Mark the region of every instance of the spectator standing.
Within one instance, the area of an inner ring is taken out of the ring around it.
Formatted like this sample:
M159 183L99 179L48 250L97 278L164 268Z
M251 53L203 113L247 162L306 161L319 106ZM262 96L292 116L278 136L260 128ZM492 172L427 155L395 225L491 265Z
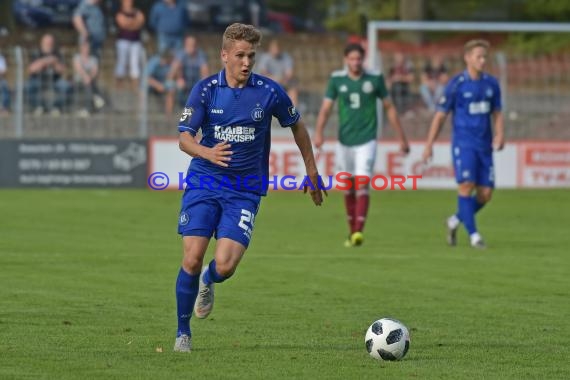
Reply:
M117 60L115 70L115 78L120 86L127 75L127 71L132 84L132 88L136 90L138 87L138 83L140 76L141 57L142 51L141 32L145 22L145 17L141 10L134 7L134 0L121 0L121 9L116 13L115 19L118 29L116 45Z
M74 11L73 20L73 24L79 35L79 46L84 41L88 41L90 45L90 50L98 59L100 57L102 46L106 35L104 15L99 4L101 0L83 0Z
M189 25L189 21L187 13L183 6L174 0L162 0L155 3L151 9L149 20L150 27L154 30L158 41L158 52L161 53L167 50L171 50L176 51L181 49L184 35L186 29Z

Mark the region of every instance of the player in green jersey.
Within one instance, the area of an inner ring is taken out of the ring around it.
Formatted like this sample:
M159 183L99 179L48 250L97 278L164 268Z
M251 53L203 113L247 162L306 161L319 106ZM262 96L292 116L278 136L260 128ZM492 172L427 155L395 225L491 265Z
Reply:
M339 136L336 157L338 172L347 172L351 174L352 185L350 189L345 192L345 203L350 234L345 246L357 246L363 243L364 237L362 233L366 219L369 204L368 185L356 189L354 183L354 176L366 176L371 177L376 156L378 122L377 117L377 100L381 99L389 121L391 125L396 131L400 140L400 146L403 153L409 153L409 146L404 132L399 121L396 109L388 95L383 76L365 72L363 66L365 52L361 45L355 44L349 44L344 51L345 70L333 72L329 80L325 96L317 120L314 141L316 148L320 149L324 142L323 131L330 115L335 99L339 100Z

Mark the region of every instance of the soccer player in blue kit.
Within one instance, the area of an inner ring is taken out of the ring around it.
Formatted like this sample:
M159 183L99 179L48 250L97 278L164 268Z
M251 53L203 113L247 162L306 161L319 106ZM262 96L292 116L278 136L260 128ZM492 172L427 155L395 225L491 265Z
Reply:
M320 206L323 200L318 181L318 173L308 133L293 104L280 85L268 78L251 72L255 62L256 51L261 39L261 33L253 26L236 23L227 27L223 36L221 56L225 69L197 83L191 91L179 123L179 146L182 151L193 157L187 176L177 231L183 236L183 258L176 284L178 327L174 351L191 352L191 340L190 319L193 311L196 318L206 318L212 310L214 298L214 283L221 283L233 275L249 243L262 196L266 195L269 182L268 175L271 120L275 116L282 127L289 127L303 158L310 183L310 194L315 205ZM203 266L203 259L212 235L217 239L214 258L208 265ZM202 132L202 140L198 144L194 137L200 128Z
M501 109L501 91L497 79L483 71L487 58L489 43L483 40L471 40L464 45L464 59L466 63L466 70L452 78L446 87L444 94L440 100L430 128L423 156L424 162L428 162L432 155L432 147L449 112L453 113L452 126L452 156L458 191L457 212L446 220L448 244L454 247L457 243L457 229L462 222L470 237L470 245L475 248L485 248L485 244L476 227L475 215L491 198L494 186L493 148L501 151L504 146L504 124Z

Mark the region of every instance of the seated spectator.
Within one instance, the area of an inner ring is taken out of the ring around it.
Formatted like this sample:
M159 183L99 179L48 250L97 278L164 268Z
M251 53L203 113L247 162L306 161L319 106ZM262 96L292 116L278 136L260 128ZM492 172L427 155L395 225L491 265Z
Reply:
M448 79L448 71L440 55L433 55L429 61L425 65L421 77L420 93L425 104L429 111L435 112L437 103L439 99L443 94L444 89Z
M176 80L177 98L178 104L183 107L193 86L200 80L209 75L209 69L206 55L202 49L198 48L197 41L194 36L186 36L184 43L184 49L177 54L172 66L170 77L172 80Z
M115 77L119 86L121 86L123 80L127 75L127 70L132 83L132 87L135 91L138 87L138 81L140 77L141 55L143 47L141 41L141 31L145 22L144 14L138 9L133 7L133 0L122 0L120 9L117 13L115 18L118 29L116 44L117 60L115 70Z
M174 98L175 84L170 75L174 58L173 53L169 50L167 50L150 58L147 64L145 75L148 81L148 86L151 93L162 97L163 96L165 100L165 113L168 115L172 114L174 103Z
M167 50L177 51L181 49L185 31L189 24L188 15L181 2L174 0L160 0L155 2L150 12L149 20L149 24L156 34L158 45L158 52L161 53Z
M290 55L286 52L282 52L277 40L271 40L268 47L268 51L261 55L257 64L257 69L259 73L273 79L284 87L292 101L294 105L298 105L298 95L297 82L294 76L294 64Z
M90 52L99 59L106 32L104 16L99 4L100 0L82 0L75 10L73 16L73 24L79 34L79 45L84 41L88 41L90 45Z
M3 55L0 52L0 115L9 113L11 100L10 94L10 90L7 81L5 77L7 69L6 61Z
M394 62L389 71L388 84L389 82L391 97L399 113L403 113L408 110L411 102L411 92L410 88L414 78L413 65L402 53L398 52L394 54Z
M27 96L29 104L34 110L34 115L41 115L46 110L51 109L52 115L57 116L63 111L64 107L68 105L72 88L70 84L65 78L67 70L61 54L57 48L54 37L50 34L44 34L40 41L40 49L32 53L28 67L29 79L25 86L25 92ZM49 101L45 94L49 92L55 93L55 101Z
M99 72L99 66L97 58L90 53L90 44L86 41L81 44L79 53L75 54L73 58L74 78L75 85L80 95L80 99L81 107L78 112L78 116L83 117L88 117L90 113L103 107L105 102L98 88L96 83Z

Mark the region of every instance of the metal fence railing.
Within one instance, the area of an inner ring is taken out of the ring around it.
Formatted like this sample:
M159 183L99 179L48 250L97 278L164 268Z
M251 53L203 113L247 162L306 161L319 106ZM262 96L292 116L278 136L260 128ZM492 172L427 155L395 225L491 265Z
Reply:
M30 97L30 77L27 73L32 51L15 46L1 51L7 62L8 70L6 77L11 96L10 113L0 113L0 138L144 138L150 135L175 135L178 116L178 109L171 115L165 115L163 102L146 90L147 84L143 77L139 91L117 86L114 79L115 54L112 50L105 51L101 58L98 85L103 102L98 108L85 113L85 92L68 74L69 93L60 112L53 112L47 107L39 113ZM502 85L508 139L533 139L570 140L570 130L567 126L570 111L570 55L523 56L505 52L499 52L490 57L489 71L499 77ZM293 56L299 89L299 108L310 128L314 124L330 72L342 68L342 41L326 38L326 43L316 37L290 37L281 45ZM433 114L421 99L421 75L424 64L430 59L430 52L407 53L413 78L406 95L410 99L393 99L397 103L406 105L399 110L402 122L411 139L424 139ZM442 52L450 77L463 69L462 58L455 51L449 54ZM211 71L219 70L219 42L217 36L214 43L202 44L209 58ZM61 94L55 83L50 83L42 91L47 103L55 103ZM382 63L385 76L389 81L389 72L394 56L393 52L383 52ZM69 73L73 73L71 63L77 48L69 47L62 50ZM336 136L336 112L329 123L326 132L331 137ZM141 58L141 65L146 66L147 57L145 52ZM385 128L384 136L393 137L390 128Z

